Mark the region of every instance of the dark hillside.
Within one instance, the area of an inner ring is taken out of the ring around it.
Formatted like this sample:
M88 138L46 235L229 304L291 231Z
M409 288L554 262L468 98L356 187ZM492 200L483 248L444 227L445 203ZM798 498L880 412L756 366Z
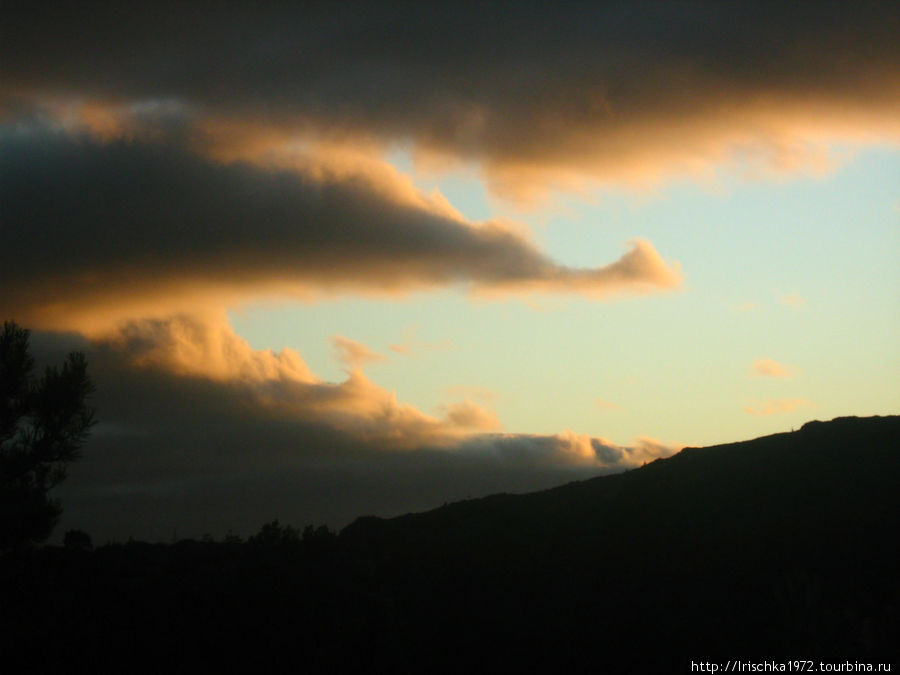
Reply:
M745 556L770 555L794 546L836 544L838 536L849 537L845 545L869 538L867 529L880 530L897 519L900 482L900 417L878 418L840 418L828 423L810 422L799 431L709 448L687 448L674 456L626 473L570 484L542 492L523 495L499 495L447 505L433 511L391 519L361 518L342 532L344 541L422 553L436 546L442 558L471 549L518 555L519 551L556 551L564 544L579 550L596 546L608 549L608 536L625 537L635 546L678 545L686 556L695 545L699 559L709 561L716 551L704 550L704 540L758 542L757 551L743 551Z
M126 543L91 550L47 547L0 558L3 600L0 604L0 649L6 664L28 665L31 671L68 670L77 661L102 671L204 672L221 669L263 672L291 664L304 671L506 672L537 668L545 672L600 671L614 663L619 671L690 671L691 661L809 659L836 662L888 662L895 658L900 598L897 537L900 523L900 416L810 423L797 432L702 449L691 449L632 471L526 495L498 495L392 519L361 518L336 537L323 528L303 533L271 523L249 542L181 542L173 545Z
M637 648L645 641L656 645L661 666L695 654L779 658L799 653L848 659L870 657L890 648L898 617L897 534L900 530L900 417L811 422L796 432L703 449L690 449L628 473L571 484L535 494L496 496L454 504L429 512L389 520L361 519L342 532L342 539L374 557L376 566L403 570L405 584L427 588L444 612L465 627L469 613L494 615L478 624L496 626L481 636L488 642L496 640L498 631L515 644L518 635L548 638L545 651L530 640L530 658L561 659L554 644L572 646L579 659L588 649ZM452 631L451 619L440 630Z

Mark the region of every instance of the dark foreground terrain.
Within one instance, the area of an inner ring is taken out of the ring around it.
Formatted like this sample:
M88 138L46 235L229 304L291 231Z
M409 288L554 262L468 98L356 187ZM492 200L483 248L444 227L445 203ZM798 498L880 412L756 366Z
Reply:
M550 673L571 670L633 672L652 665L665 671L691 671L691 663L718 659L889 662L896 658L896 636L900 634L900 581L897 544L900 531L900 417L812 421L797 432L709 448L691 449L632 471L526 495L497 495L389 520L363 517L336 535L321 528L300 533L273 522L248 541L113 544L91 550L74 539L67 548L45 547L0 557L0 668L69 672L77 666L116 671L197 672L220 670L336 671L349 669L407 671L514 672L531 666Z

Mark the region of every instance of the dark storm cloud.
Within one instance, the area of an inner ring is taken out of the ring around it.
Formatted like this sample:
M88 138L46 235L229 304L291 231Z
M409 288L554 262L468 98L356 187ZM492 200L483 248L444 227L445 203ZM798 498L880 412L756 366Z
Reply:
M642 292L677 286L679 271L666 265L648 242L638 241L621 260L597 269L570 269L554 263L520 234L501 222L468 223L442 201L425 197L399 176L382 167L380 174L351 168L338 175L319 168L271 169L243 163L225 165L165 144L139 141L102 143L57 133L7 131L0 141L0 312L35 324L85 328L109 320L172 312L173 308L220 306L258 295L297 295L346 289L397 292L459 282L494 291L539 290L601 294L622 290Z
M813 145L836 138L897 136L896 108L900 99L900 14L895 3L666 3L365 3L213 8L206 4L99 6L45 9L33 4L3 21L0 58L5 65L0 86L9 107L15 99L84 98L104 103L179 101L202 117L221 117L322 134L413 141L420 151L479 161L495 188L513 196L538 189L546 180L566 186L586 174L600 179L643 178L698 168L737 151L787 170L824 161Z

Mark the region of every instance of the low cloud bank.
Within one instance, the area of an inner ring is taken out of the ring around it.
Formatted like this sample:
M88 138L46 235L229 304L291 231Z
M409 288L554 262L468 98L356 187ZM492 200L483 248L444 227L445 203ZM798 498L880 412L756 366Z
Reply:
M500 433L494 412L467 400L445 406L441 415L430 415L402 402L354 369L343 383L326 383L313 376L297 353L253 350L223 323L178 317L165 322L138 322L125 327L118 336L92 343L81 337L47 333L34 335L39 360L57 360L66 349L85 349L98 390L95 402L101 423L95 428L80 461L71 466L70 477L57 492L66 505L64 527L89 527L99 538L135 536L168 539L174 526L182 536L255 530L263 520L278 517L290 522L327 522L336 527L361 514L391 515L500 491L526 491L634 467L675 452L677 448L643 438L630 447L570 432L548 436Z

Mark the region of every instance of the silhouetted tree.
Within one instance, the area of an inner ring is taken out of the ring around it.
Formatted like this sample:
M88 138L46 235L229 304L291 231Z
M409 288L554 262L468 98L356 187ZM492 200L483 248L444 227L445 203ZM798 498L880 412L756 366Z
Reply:
M310 524L305 527L302 534L302 540L305 544L314 545L318 545L332 543L336 538L336 534L330 531L326 525L315 527Z
M243 540L240 536L235 534L229 529L224 538L223 539L223 543L229 545L235 545L242 544Z
M73 529L67 531L64 537L63 544L66 549L73 550L89 551L93 549L91 537L85 532L81 530Z
M77 459L94 421L94 412L87 402L94 388L88 375L85 356L78 352L69 353L61 368L49 365L39 378L34 373L34 360L29 351L30 332L7 320L0 332L0 551L7 550L31 541L38 542L48 538L62 511L58 501L49 499L47 492L65 478L67 462Z
M264 524L259 532L248 539L248 544L253 546L270 548L275 547L296 547L301 541L300 534L296 529L289 525L281 525L277 519Z

